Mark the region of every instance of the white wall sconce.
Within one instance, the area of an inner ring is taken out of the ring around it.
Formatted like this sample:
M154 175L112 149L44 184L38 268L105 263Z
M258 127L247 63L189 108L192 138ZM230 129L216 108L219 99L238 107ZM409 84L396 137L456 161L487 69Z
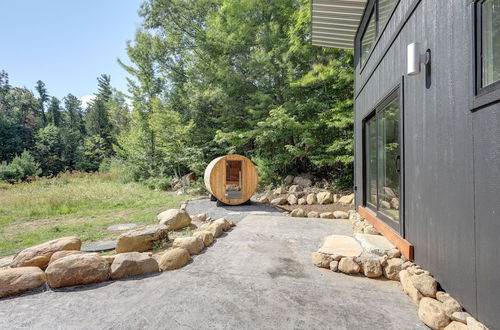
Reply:
M427 65L430 61L431 57L430 51L428 49L424 54L420 54L419 43L412 43L407 46L407 75L411 76L418 75L421 71L421 64Z

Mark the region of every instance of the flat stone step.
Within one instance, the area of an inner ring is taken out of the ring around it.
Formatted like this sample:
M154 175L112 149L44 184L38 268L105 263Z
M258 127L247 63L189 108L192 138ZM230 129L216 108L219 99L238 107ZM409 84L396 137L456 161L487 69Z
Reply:
M327 254L332 254L342 256L356 257L360 255L363 251L363 249L359 243L353 237L342 235L330 235L325 238L322 246L319 250L319 252Z
M82 247L80 251L91 252L99 252L112 250L116 248L116 241L101 241L103 242L98 242L92 243Z
M377 235L363 234L355 234L355 238L359 241L361 245L366 252L382 256L392 249L397 248L391 243L383 236Z
M106 229L113 231L121 231L133 229L137 227L137 225L133 223L126 223L122 224L118 224L110 226Z

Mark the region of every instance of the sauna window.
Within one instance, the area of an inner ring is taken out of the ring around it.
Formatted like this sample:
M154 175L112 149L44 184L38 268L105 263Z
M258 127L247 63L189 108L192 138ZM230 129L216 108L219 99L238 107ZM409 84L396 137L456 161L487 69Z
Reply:
M236 160L227 160L226 163L226 196L229 199L239 199L243 197L242 194L242 161Z

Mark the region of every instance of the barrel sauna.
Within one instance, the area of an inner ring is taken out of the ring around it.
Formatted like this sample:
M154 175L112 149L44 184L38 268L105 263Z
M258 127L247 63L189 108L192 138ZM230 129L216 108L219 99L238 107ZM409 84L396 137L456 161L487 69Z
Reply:
M204 174L204 181L207 189L216 199L225 204L232 205L239 205L248 201L255 192L258 184L258 174L254 164L246 157L239 155L227 155L216 158L209 163Z

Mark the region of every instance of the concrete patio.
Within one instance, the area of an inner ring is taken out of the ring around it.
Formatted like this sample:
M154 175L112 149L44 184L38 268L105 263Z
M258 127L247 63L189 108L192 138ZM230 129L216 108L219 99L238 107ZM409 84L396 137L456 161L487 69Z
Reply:
M417 316L416 307L401 290L398 282L368 279L364 277L349 276L316 267L311 264L310 253L318 249L322 238L330 234L352 235L350 224L344 220L293 218L264 213L256 215L248 215L241 220L235 228L225 234L203 253L193 257L193 261L186 267L152 276L78 287L27 294L0 301L0 328L69 329L237 329L426 329Z

